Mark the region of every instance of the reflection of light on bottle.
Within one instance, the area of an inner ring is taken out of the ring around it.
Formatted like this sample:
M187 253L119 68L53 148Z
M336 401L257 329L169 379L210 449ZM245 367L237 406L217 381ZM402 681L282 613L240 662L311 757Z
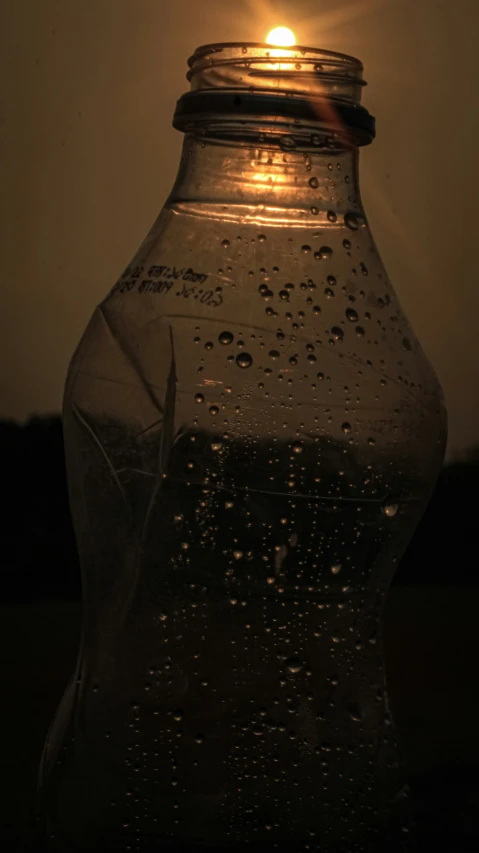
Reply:
M278 27L269 32L265 42L271 45L283 47L290 47L296 45L296 38L293 32L289 29L285 27Z

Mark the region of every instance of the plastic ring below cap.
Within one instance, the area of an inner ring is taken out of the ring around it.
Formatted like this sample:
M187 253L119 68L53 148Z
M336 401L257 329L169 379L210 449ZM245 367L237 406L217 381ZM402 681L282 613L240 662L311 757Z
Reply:
M308 121L326 124L336 131L346 128L357 132L359 145L369 144L375 137L375 118L362 106L349 105L334 99L304 98L297 96L242 90L200 90L186 93L178 100L172 125L177 129L182 130L193 120L207 114L226 114L230 117L237 114L240 121L252 118L280 116L297 121Z

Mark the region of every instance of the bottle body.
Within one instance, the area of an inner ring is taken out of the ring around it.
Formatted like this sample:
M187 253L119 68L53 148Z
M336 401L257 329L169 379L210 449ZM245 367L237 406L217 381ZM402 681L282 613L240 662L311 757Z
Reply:
M441 388L400 307L376 249L358 198L348 197L347 167L338 179L343 189L329 204L317 196L316 163L305 159L302 194L310 194L301 217L287 208L266 212L263 206L204 202L174 192L128 270L95 312L70 365L64 400L64 426L71 505L83 569L84 623L78 666L47 739L40 776L40 832L47 850L161 850L169 851L320 850L324 853L412 849L410 804L387 698L382 643L382 612L394 571L427 504L442 463L447 433ZM252 174L260 174L266 153L251 150Z

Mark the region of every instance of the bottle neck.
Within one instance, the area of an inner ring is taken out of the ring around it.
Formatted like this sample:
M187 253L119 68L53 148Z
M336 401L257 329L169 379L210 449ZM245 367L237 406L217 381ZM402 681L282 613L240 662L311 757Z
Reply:
M287 150L282 146L269 144L263 147L242 142L205 139L190 133L185 136L179 172L167 205L185 213L214 215L215 210L220 217L246 221L262 212L262 221L275 223L294 222L313 227L325 219L330 223L334 218L354 213L363 215L358 176L358 147L331 150L323 149L318 136L318 148Z

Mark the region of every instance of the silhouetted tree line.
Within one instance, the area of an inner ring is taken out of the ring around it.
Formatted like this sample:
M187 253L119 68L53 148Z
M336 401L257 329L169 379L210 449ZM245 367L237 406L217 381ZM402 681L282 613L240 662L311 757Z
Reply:
M3 455L4 487L2 578L3 597L7 599L79 599L81 595L81 581L78 556L69 508L61 417L56 415L47 417L34 416L24 425L11 421L0 421ZM454 461L443 468L430 503L396 573L395 584L429 583L448 584L477 582L476 540L477 494L479 479L479 446L471 449L463 459Z

